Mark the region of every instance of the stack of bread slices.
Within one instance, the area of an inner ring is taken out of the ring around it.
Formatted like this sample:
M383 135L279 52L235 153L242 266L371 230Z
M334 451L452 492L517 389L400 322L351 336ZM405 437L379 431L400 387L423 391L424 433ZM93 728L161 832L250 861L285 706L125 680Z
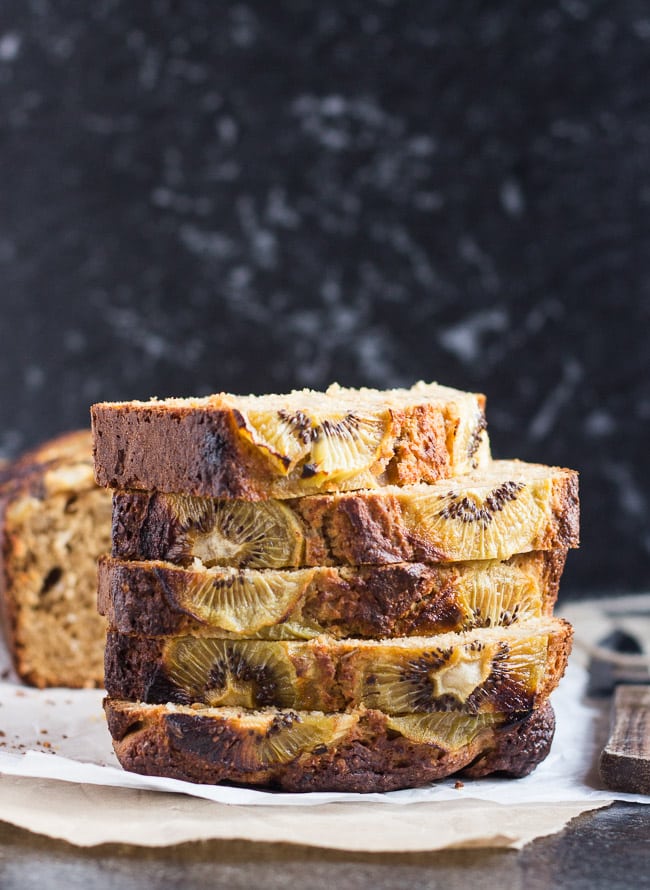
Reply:
M380 791L420 785L455 773L475 777L497 772L517 777L529 773L548 753L555 723L549 697L564 672L571 642L571 627L551 616L567 551L578 542L577 476L566 469L491 459L482 396L422 382L409 390L373 391L331 387L324 393L301 391L282 396L230 396L96 404L92 410L96 479L113 492L112 554L99 561L99 605L109 624L105 663L106 712L117 755L126 770L208 783L225 781L296 790Z

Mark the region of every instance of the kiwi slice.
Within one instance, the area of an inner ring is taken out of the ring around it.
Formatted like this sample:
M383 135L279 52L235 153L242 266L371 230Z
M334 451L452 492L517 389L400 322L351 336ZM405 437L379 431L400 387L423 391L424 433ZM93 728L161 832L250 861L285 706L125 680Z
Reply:
M351 412L323 420L316 428L309 463L304 465L302 471L303 477L317 480L326 478L332 481L343 480L367 470L378 459L386 432L389 426L388 417L366 417Z
M548 637L544 634L502 644L494 659L491 680L496 683L507 681L514 683L526 690L533 690L541 687L546 670L546 659L548 647Z
M165 652L164 659L169 680L181 688L187 690L189 697L212 706L234 705L253 709L273 704L279 707L293 707L295 703L296 672L280 646L260 641L247 641L193 637L172 638Z
M544 498L530 486L521 481L507 480L492 488L482 485L457 491L452 488L444 497L435 497L423 492L402 500L406 525L415 533L435 543L448 560L507 558L514 553L525 551L546 519L547 509Z
M359 413L350 412L320 416L302 411L281 409L277 411L250 411L242 421L241 431L258 447L264 449L278 471L286 475L298 467L301 477L317 486L322 481L341 481L357 475L370 468L382 454L384 442L391 428L390 413L386 411L367 416Z
M328 748L336 743L341 736L345 734L358 719L353 715L288 711L284 711L265 716L265 726L261 726L258 714L248 718L243 715L237 721L242 733L234 758L243 769L250 770L263 769L269 766L290 762L305 753L325 754Z
M483 569L470 570L464 573L458 585L459 602L467 618L465 624L466 628L509 626L518 622L542 616L542 600L536 580L525 572L495 562Z
M288 474L309 453L313 435L313 424L311 418L302 411L289 411L283 409L276 411L248 411L241 431L258 447L264 450L278 472Z
M185 530L190 552L207 567L218 566L281 568L300 565L303 561L304 537L302 526L293 512L281 502L274 500L255 502L239 500L221 500L175 497L174 510Z
M485 464L490 458L489 440L486 432L487 426L484 410L476 401L474 397L465 395L458 400L454 410L448 413L447 422L447 446L454 466L474 469Z
M289 572L275 571L264 572L229 569L223 569L217 574L198 574L184 587L180 603L187 612L203 622L233 633L256 633L270 626L278 625L293 610L311 581L315 570L306 569Z
M491 729L503 721L503 715L489 713L473 715L440 712L427 714L410 714L399 717L387 717L387 726L413 742L435 745L447 751L453 751L470 744L483 732Z
M465 705L472 694L487 681L493 670L493 660L498 651L495 643L473 641L472 643L455 645L448 649L433 647L416 656L405 657L395 650L373 669L366 670L364 678L363 703L391 714L404 714L458 709ZM500 667L505 669L504 659L500 659Z

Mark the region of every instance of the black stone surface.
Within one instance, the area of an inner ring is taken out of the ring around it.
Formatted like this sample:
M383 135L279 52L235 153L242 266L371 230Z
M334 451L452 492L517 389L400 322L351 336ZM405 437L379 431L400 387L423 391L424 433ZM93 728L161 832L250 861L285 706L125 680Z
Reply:
M0 880L3 890L48 890L56 888L107 890L149 890L155 888L186 890L214 887L242 890L257 886L272 890L289 887L309 887L315 890L363 890L369 886L381 890L465 890L469 887L484 890L641 890L648 887L650 807L640 804L616 804L610 808L583 815L558 834L536 840L519 851L461 849L418 854L359 854L288 845L256 844L236 840L193 843L158 849L111 845L81 849L0 823Z
M6 456L59 431L87 423L89 403L99 399L277 390L331 382L391 386L427 378L486 392L495 454L574 466L582 472L583 549L569 558L562 594L643 589L650 585L649 471L650 357L650 13L646 0L495 3L356 0L250 2L87 0L2 0L0 21L0 449Z

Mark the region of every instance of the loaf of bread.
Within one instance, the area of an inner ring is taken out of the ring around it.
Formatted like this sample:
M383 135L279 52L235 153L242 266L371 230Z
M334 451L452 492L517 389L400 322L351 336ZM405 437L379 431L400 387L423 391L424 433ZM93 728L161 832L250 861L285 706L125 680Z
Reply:
M106 557L100 560L98 576L98 605L112 628L129 635L189 634L205 626L225 637L284 639L307 639L324 633L337 638L419 636L484 627L505 626L552 614L567 551L563 549L519 554L505 561L492 560L436 565L413 563L357 567L318 567L291 570L182 567L160 561L129 561Z
M564 673L572 642L571 626L552 615L567 551L579 544L577 473L563 468L491 459L482 395L421 383L408 390L350 390L334 385L324 393L302 391L280 396L232 396L97 404L92 409L96 480L113 490L112 549L99 563L98 606L109 623L105 658L106 712L116 754L126 770L205 783L227 781L295 791L382 791L410 787L458 773L471 778L489 774L526 775L548 754L555 724L549 698Z
M440 563L484 559L506 559L518 553L578 546L579 518L576 472L566 469L512 461L493 461L489 468L435 484L385 488L381 490L314 495L293 499L258 502L204 498L153 492L121 491L114 494L113 527L113 556L124 559L163 560L187 566L195 558L207 566L222 565L276 568L307 566L386 564L400 562Z
M111 495L96 485L93 475L91 431L77 431L57 438L28 453L4 470L0 484L0 610L9 647L17 673L28 683L41 687L54 686L89 687L102 686L105 621L98 613L96 606L96 561L110 546L111 522Z
M554 713L548 701L541 702L539 708L524 714L491 714L469 717L450 712L393 717L374 709L356 709L346 713L327 714L273 709L250 711L232 708L193 708L171 704L155 705L106 699L105 708L118 759L127 770L147 775L164 776L199 783L235 782L301 792L316 791L380 792L421 785L457 773L473 779L495 773L516 777L527 775L548 755L554 731Z
M324 393L302 390L285 395L237 396L222 393L201 399L174 399L96 404L91 408L97 481L106 486L249 500L293 497L315 492L431 482L486 465L490 458L482 395L463 392L434 384L419 383L410 389L384 391L347 389L334 385Z
M105 670L105 687L111 698L161 704L169 702L255 708L268 706L330 712L361 706L377 708L391 714L452 710L468 714L527 711L535 707L556 687L565 670L572 639L571 626L558 619L539 619L506 628L483 628L458 634L374 640L336 640L326 636L304 641L230 640L206 632L183 636L145 637L108 631Z

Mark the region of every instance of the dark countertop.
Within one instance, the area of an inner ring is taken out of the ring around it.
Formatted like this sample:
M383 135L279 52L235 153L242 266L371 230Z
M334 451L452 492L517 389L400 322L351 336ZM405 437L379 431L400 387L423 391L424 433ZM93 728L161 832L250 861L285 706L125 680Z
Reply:
M121 890L151 890L160 886L170 890L190 890L209 887L247 888L262 887L267 890L291 887L318 890L375 888L379 890L468 890L522 890L641 890L650 886L650 806L638 804L619 804L579 817L558 834L536 840L520 851L462 850L406 855L355 854L286 845L263 845L234 841L208 841L161 849L108 845L85 850L25 832L0 822L0 885L3 890L47 890L64 887L68 890L106 890L117 887Z

